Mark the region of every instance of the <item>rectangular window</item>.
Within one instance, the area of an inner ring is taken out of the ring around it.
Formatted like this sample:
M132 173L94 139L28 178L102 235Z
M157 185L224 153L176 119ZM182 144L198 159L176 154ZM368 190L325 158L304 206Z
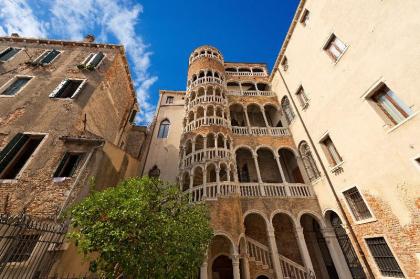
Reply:
M6 146L0 153L0 179L15 179L26 163L35 151L41 142L45 135L35 135L18 133Z
M172 96L168 96L166 99L166 104L172 104L174 99L174 97Z
M300 104L302 108L306 108L308 106L309 102L309 100L307 96L303 87L301 85L296 94L299 100Z
M137 110L133 110L130 115L129 120L130 123L133 123L137 114Z
M0 95L9 96L13 96L17 94L31 79L33 77L19 76L15 78L14 79L14 80L5 90L0 93Z
M66 152L59 165L54 174L54 177L72 177L80 161L84 154L82 153L72 153Z
M0 60L1 62L5 62L9 60L15 56L21 49L19 48L10 47L4 50L0 53Z
M39 240L40 236L39 234L28 234L24 235L19 235L19 238L13 240L6 252L5 255L7 262L22 262L27 261L30 257L36 245Z
M356 187L354 187L350 189L343 192L343 194L353 214L354 218L358 221L359 221L372 218L372 215L360 193Z
M66 79L60 83L57 87L49 96L49 97L54 98L74 98L79 94L83 87L86 82L86 80L76 79Z
M287 71L288 67L288 61L286 56L284 56L281 62L281 65L284 71Z
M309 14L310 14L308 10L306 9L305 9L301 17L300 22L303 26L306 26L309 20Z
M99 53L92 53L88 55L88 56L79 67L80 68L85 68L89 70L93 70L96 69L104 58L106 56L101 52L97 52Z
M342 159L337 150L334 144L329 136L326 136L321 142L321 143L323 146L324 151L331 166L335 166L341 162L342 162Z
M386 241L383 237L375 237L373 238L366 238L366 242L373 257L382 275L386 277L391 277L404 278L404 275L401 269L391 251Z
M333 34L332 34L324 47L324 49L334 61L338 61L338 60L342 55L346 49L347 47L345 43L343 42Z
M403 121L410 116L413 112L403 101L398 98L398 96L384 84L372 95L371 95L370 99L380 110L387 119L392 123L389 124L395 125Z
M54 50L49 50L44 52L35 62L35 64L42 65L47 65L52 63L53 61L61 52L57 50L53 49Z

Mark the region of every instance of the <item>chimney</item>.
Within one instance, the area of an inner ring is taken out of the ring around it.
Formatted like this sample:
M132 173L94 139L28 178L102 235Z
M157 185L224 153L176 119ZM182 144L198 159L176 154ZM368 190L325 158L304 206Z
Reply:
M19 37L19 34L17 33L13 33L12 32L11 37Z
M87 34L89 35L86 35L83 41L86 42L91 43L95 41L95 36L91 34Z

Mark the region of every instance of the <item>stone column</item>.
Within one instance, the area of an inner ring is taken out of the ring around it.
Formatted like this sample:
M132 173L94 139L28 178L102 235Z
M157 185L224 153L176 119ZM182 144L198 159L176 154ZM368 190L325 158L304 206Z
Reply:
M296 233L297 241L299 246L300 254L303 259L303 260L305 267L313 272L313 267L309 252L305 241L304 235L303 228L299 226L300 227L296 227Z
M241 279L240 276L240 265L239 256L238 254L234 254L232 257L233 276L234 279Z
M243 261L243 276L244 278L242 279L251 279L250 272L248 256L246 255L242 257Z
M326 243L335 267L338 274L340 278L352 278L352 276L347 264L344 256L337 240L336 237L334 230L331 228L325 228L321 230Z
M220 167L217 166L216 169L216 178L217 190L217 194L220 195L220 175L219 177L220 173Z
M190 188L189 193L188 197L189 195L189 199L190 203L192 200L192 193L194 178L193 174L190 174L190 181L189 190Z
M263 186L263 182L261 176L260 170L259 167L258 159L256 154L253 154L254 162L258 178L258 182L260 187L261 195L264 196L265 196L265 191Z
M206 188L207 182L207 169L205 166L203 173L203 196L202 196L204 201L204 199L205 199L207 195L206 191L207 187Z
M265 127L269 128L267 127L269 127L266 115L265 113L265 109L262 107L260 107L261 113L262 113L265 124Z
M208 270L207 255L204 259L204 260L200 268L200 279L207 279L208 277Z
M269 242L273 267L277 279L282 279L283 277L282 271L279 259L279 255L276 242L275 237L274 229L270 223L268 226L267 231Z
M246 119L246 123L248 130L248 132L251 136L251 128L249 118L247 111L247 109L244 109L245 119Z
M280 162L279 156L276 152L274 155L277 165L279 169L279 170L283 183L286 183L287 182L285 176L285 175Z
M202 159L206 160L207 158L207 137L208 136L204 137L203 142L204 147L203 145L204 158Z

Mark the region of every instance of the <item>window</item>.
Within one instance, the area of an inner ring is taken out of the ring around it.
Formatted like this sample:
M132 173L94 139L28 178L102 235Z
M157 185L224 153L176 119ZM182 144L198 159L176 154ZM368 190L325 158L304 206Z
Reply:
M172 96L167 96L166 100L166 104L172 104L174 99L174 97Z
M301 85L296 93L296 94L299 100L300 104L303 109L307 107L309 104L309 100L305 92L305 91Z
M306 9L305 9L301 17L300 22L303 26L306 26L309 20L309 14L310 14L308 10Z
M133 123L137 114L137 110L133 110L130 115L129 120L130 123Z
M288 61L286 56L284 56L281 62L281 65L284 71L287 71L288 69Z
M405 105L405 103L398 98L395 93L391 90L384 84L383 84L370 96L370 100L376 105L376 107L380 109L378 110L381 115L385 117L385 120L388 120L389 124L393 126L403 121L411 115L412 115L412 111L409 107Z
M7 250L5 258L8 262L22 262L27 261L30 257L41 235L37 234L27 234L25 235L20 235L18 239L19 241L15 240L11 243Z
M0 60L1 62L5 62L9 60L14 57L17 53L21 51L21 49L19 48L10 47L4 50L0 53Z
M74 98L79 94L83 87L86 82L86 80L74 79L65 79L65 80L61 82L58 86L49 96L51 98Z
M17 94L31 79L33 77L19 76L15 78L14 79L14 80L4 91L0 93L0 95L9 96L13 96Z
M82 64L77 67L81 68L85 68L89 70L93 70L97 68L104 58L106 56L101 52L97 52L99 53L93 53L89 54L87 58L84 60Z
M359 191L356 187L352 187L352 188L343 192L343 194L348 204L355 219L355 220L359 221L368 219L372 218L372 215Z
M420 168L420 157L416 158L415 157L414 161L416 165L416 166Z
M0 153L0 179L15 179L33 153L34 153L44 137L44 135L35 135L18 133L4 148Z
M44 52L41 56L36 59L35 64L40 65L47 65L52 63L55 59L61 52L57 50L53 49L54 50L48 50Z
M281 102L281 105L286 117L286 119L289 125L291 123L295 116L295 115L290 105L289 98L288 100L287 96L284 96Z
M72 177L80 161L84 154L82 153L72 153L66 152L55 172L54 175L55 179L57 177Z
M327 53L334 61L338 61L339 59L347 48L346 44L344 43L338 38L333 34L332 34L324 47L324 49Z
M161 122L158 133L158 138L167 138L168 136L168 135L170 124L169 120L166 119Z
M310 180L311 181L315 180L320 177L320 173L318 169L315 161L313 157L310 149L308 144L304 141L300 143L299 150L305 169Z
M383 237L376 237L372 238L366 238L366 242L373 257L382 275L387 277L391 277L404 278L404 274L403 273L385 240Z
M342 162L342 159L337 150L334 144L329 136L327 135L322 141L321 139L321 143L323 147L324 151L331 166L335 166Z

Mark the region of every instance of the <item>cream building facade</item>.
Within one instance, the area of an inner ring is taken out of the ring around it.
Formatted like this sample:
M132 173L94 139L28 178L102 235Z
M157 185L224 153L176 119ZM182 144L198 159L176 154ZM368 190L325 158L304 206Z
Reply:
M418 110L420 99L417 91L420 68L416 60L420 55L418 30L420 25L417 15L420 5L419 1L368 1L355 5L354 1L303 1L299 6L271 74L263 63L226 63L221 52L212 46L201 46L190 55L186 91L161 91L156 117L150 128L143 160L143 174L158 175L163 179L179 183L182 190L190 196L191 202L205 202L209 205L215 234L200 271L200 278L367 278L415 278L419 276L420 237L419 232L420 143Z

